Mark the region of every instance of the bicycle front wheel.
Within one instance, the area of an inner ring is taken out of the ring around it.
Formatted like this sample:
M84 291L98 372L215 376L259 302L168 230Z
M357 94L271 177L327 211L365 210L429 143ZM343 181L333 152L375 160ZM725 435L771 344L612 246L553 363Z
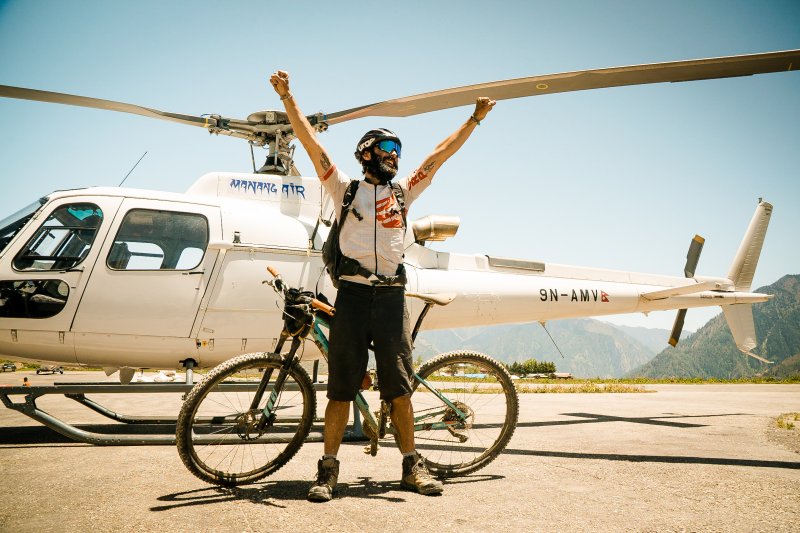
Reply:
M412 401L414 409L416 449L420 450L430 471L434 474L443 477L465 475L486 466L503 450L514 433L518 418L518 397L510 375L503 365L486 355L468 350L442 354L423 364L416 374L432 386L429 388L416 380ZM435 389L444 399L440 398L431 388Z
M176 432L176 444L182 461L194 475L209 483L230 486L253 482L272 473L288 462L301 447L309 433L316 409L316 398L311 381L306 371L297 364L290 368L283 387L277 392L274 386L284 361L275 354L258 353L238 356L217 366L188 393L178 417ZM253 401L265 372L270 374L269 383L257 402ZM274 404L273 419L264 424L264 408L270 400Z

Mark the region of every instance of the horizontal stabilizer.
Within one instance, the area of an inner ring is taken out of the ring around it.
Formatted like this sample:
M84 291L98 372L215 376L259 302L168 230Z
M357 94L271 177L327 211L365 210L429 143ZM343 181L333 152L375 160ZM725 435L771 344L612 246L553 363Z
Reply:
M752 304L735 304L721 307L738 349L747 355L766 363L772 362L752 353L752 350L757 346L754 322L752 311Z
M716 281L704 281L704 282L660 290L641 294L642 298L649 300L653 300L664 299L673 296L677 296L696 293L699 292L721 288L721 283Z

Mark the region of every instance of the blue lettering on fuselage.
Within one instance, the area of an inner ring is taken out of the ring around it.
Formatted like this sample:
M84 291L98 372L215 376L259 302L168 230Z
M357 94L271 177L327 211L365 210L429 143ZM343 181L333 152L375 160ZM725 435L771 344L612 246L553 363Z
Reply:
M277 184L269 182L251 180L231 179L229 185L230 188L241 192L265 195L278 195L279 193ZM305 189L303 185L292 183L282 185L281 191L283 196L287 198L291 196L305 199Z

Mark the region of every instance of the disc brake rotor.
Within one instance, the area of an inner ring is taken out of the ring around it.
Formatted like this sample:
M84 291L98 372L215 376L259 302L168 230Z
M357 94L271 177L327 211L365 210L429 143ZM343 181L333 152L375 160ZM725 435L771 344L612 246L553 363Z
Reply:
M262 413L260 410L250 410L240 414L236 418L236 431L239 437L243 440L254 440L261 436L262 431L258 430L257 425Z

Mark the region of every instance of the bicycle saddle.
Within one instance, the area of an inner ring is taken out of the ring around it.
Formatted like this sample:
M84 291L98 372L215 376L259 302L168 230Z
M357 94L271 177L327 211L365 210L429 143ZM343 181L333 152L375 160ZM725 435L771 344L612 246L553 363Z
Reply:
M457 297L457 293L419 293L405 292L406 296L420 299L424 302L443 306L449 304Z

